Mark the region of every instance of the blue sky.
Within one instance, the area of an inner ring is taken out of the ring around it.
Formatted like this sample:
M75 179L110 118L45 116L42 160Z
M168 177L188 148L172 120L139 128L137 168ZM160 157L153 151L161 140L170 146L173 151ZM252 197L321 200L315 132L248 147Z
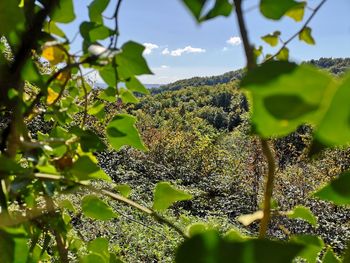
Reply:
M120 33L119 44L132 39L149 47L145 55L148 62L155 75L149 76L142 76L141 80L145 83L159 84L168 83L180 79L196 76L207 76L216 75L243 67L245 63L242 46L240 42L236 21L234 16L227 18L218 18L199 25L193 19L180 0L123 0L120 12ZM313 29L313 35L316 41L316 46L310 46L295 39L289 46L291 58L296 61L315 59L322 57L350 57L350 0L328 0L324 6L310 24ZM269 48L261 41L260 37L279 29L282 33L281 38L286 40L301 27L303 23L297 23L289 18L285 18L278 22L267 20L261 16L257 7L259 0L245 0L244 9L250 11L245 14L251 41L257 45L263 45L266 53L273 53L274 49ZM64 27L71 39L78 30L78 26L81 21L87 20L87 5L92 1L80 0L74 0L77 18L75 23ZM113 13L116 0L111 0L111 3L104 15L109 16ZM73 49L80 50L81 39L77 38L73 45ZM308 6L316 7L320 0L308 0ZM105 20L106 24L113 28L113 21ZM305 18L309 16L311 11L307 11Z

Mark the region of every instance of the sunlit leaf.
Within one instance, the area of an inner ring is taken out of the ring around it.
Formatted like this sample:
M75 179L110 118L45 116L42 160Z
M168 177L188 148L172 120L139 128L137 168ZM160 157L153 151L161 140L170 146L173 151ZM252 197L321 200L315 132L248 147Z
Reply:
M286 48L284 48L277 54L276 58L281 61L288 61L289 57L289 49L285 47Z
M107 126L106 130L107 138L112 147L116 150L120 150L122 146L128 145L140 150L146 150L146 148L142 142L137 130L135 126L136 118L130 115L126 114L117 114Z
M110 87L110 86L105 89L99 94L99 98L106 101L111 102L111 103L116 102L116 99L117 91L115 87Z
M59 95L60 94L56 92L51 88L49 87L47 91L48 93L46 101L46 103L50 105L55 102Z
M269 34L262 37L262 40L269 44L270 46L274 47L278 45L279 41L279 37L281 33L279 31L275 31L273 34Z
M120 88L119 92L119 96L124 104L130 103L134 103L134 104L139 102L139 100L134 96L132 92L126 89L122 88Z
M88 251L99 255L105 259L107 261L109 261L108 241L107 239L99 237L91 241L87 244L87 249Z
M315 193L314 196L320 199L333 202L334 204L341 205L345 205L350 204L350 172L346 170L346 172L341 173L338 177L322 188Z
M127 89L131 91L140 93L145 94L149 94L149 90L135 77L132 77L125 82Z
M315 41L313 37L312 36L312 29L309 27L305 27L299 34L299 40L301 40L307 43L307 44L314 45L315 45Z
M94 162L87 156L82 156L75 162L74 163L71 172L80 180L84 180L99 179L107 181L111 181L111 178Z
M115 188L121 195L125 197L129 197L130 193L131 195L132 190L130 186L126 184L120 184L115 187Z
M105 113L105 104L100 101L96 100L93 105L91 105L88 109L87 113L90 115L97 117L99 120L103 120L106 114Z
M95 219L104 221L112 219L116 217L116 215L113 211L111 207L107 205L104 201L101 200L97 197L93 195L86 195L82 200L82 211L85 216Z
M192 237L198 234L199 234L203 233L208 230L208 225L204 223L196 223L189 225L186 230L187 233L189 237Z
M297 7L299 3L293 0L277 0L279 1L273 0L261 0L260 3L260 10L263 15L267 18L275 20L279 20L281 18L290 10Z
M306 4L307 6L306 2L300 2L292 8L288 10L285 14L286 16L290 17L296 21L297 22L298 22L302 21L304 17L305 10Z
M331 248L328 248L326 252L323 257L322 262L323 263L341 263L341 261L338 257L333 251Z
M154 193L154 198L153 207L155 210L162 211L166 210L166 209L174 203L178 201L188 200L192 198L193 197L189 194L181 190L176 189L169 184L171 183L166 182L162 182L157 184Z
M66 55L64 51L61 49L64 47L60 47L56 45L52 45L54 46L48 46L43 49L42 56L50 62L50 64L55 65L57 64L65 61Z
M312 225L315 226L317 225L317 220L316 218L309 208L302 206L297 206L291 211L286 213L289 218L297 219L301 219L306 221Z

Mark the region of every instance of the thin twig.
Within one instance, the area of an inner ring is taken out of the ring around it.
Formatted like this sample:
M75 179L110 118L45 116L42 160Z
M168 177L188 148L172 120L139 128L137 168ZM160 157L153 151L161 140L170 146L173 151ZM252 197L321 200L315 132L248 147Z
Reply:
M313 8L312 13L301 28L287 40L286 40L278 51L273 55L264 60L262 63L265 63L272 60L278 56L283 49L287 47L287 45L297 37L308 25L312 20L316 14L325 3L328 0L322 0L320 4L314 9Z
M79 70L81 77L81 82L84 93L84 110L83 117L81 125L81 127L82 129L85 125L87 117L87 110L88 104L87 91L84 80L83 74L81 69L79 66Z
M111 42L115 42L113 44L114 49L118 48L117 47L118 38L120 34L119 29L119 21L118 23L119 17L119 13L122 1L123 0L118 0L115 10L114 14L113 15L115 22L115 34L114 41Z

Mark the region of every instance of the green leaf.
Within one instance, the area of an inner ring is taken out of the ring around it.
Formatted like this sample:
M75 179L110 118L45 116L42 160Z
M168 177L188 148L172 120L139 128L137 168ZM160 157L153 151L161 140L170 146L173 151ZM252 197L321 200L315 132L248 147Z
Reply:
M139 134L135 126L136 118L130 115L126 114L117 114L107 126L106 130L107 138L112 147L116 150L120 150L122 146L128 145L137 149L142 150L146 150L146 148L142 142Z
M206 5L209 1L205 0L183 0L183 2L187 7L198 22L202 22L219 16L226 16L226 17L230 15L232 11L232 4L227 0L216 0L214 6L204 14L203 13L204 10Z
M0 257L0 262L5 263L26 263L29 251L28 242L29 242L25 237L26 233L22 229L14 228L2 228L0 231L0 246L1 250Z
M350 74L348 74L343 80L340 84L332 98L332 94L328 95L328 98L331 99L330 105L322 121L316 131L315 137L319 141L328 146L344 146L350 144L350 104L348 99L350 96Z
M128 198L132 191L131 187L129 185L125 184L120 184L116 186L115 189L123 196L127 198Z
M346 171L346 172L341 173L337 178L316 192L314 195L316 197L323 200L330 201L337 205L345 205L350 204L350 171Z
M264 106L269 113L278 119L285 120L291 120L299 118L306 114L311 112L317 110L318 106L317 104L315 105L307 103L304 99L297 95L272 95L265 98L264 101Z
M136 75L148 74L152 74L152 73L148 66L146 61L142 55L145 48L144 46L132 41L125 43L121 48L121 52L117 54L116 58L116 62L118 66L118 70L119 76L123 79L127 79ZM109 84L111 86L115 86L113 85Z
M312 225L315 226L317 225L317 220L316 218L309 208L302 206L297 206L291 211L286 213L289 218L297 219L301 219L306 221Z
M84 215L93 219L102 220L104 221L112 219L116 217L117 216L113 211L111 207L97 197L93 195L88 195L83 198L82 203L82 211Z
M319 236L303 235L292 236L291 241L292 241L296 243L301 244L305 246L305 249L300 252L298 256L299 256L307 260L308 263L316 263L319 254L322 250L324 247L324 243L323 241Z
M87 112L88 114L94 116L100 120L102 121L105 117L105 106L103 102L96 100L92 106L90 107L89 108Z
M80 138L80 143L81 147L84 152L88 152L92 151L93 152L97 151L98 152L102 151L106 149L106 146L99 136L94 133L93 131L89 130L84 130L78 127L79 126L75 126L70 129L70 132L76 135Z
M117 92L116 88L114 87L109 86L99 94L98 98L112 103L116 102L116 98Z
M108 263L101 255L93 253L86 255L81 258L81 262L84 263Z
M73 21L76 17L74 11L74 9L73 0L60 0L58 5L56 5L56 6L50 17L51 17L52 20L59 23L69 23Z
M293 19L297 22L299 22L303 20L305 12L305 7L307 6L306 2L301 2L299 3L290 9L285 13L285 15Z
M170 183L166 182L161 182L157 184L154 192L154 196L153 209L160 211L164 211L165 210L174 203L178 201L180 201L192 199L192 195L188 194L182 190L178 190L171 186Z
M135 77L131 77L128 81L125 82L125 84L128 90L133 91L131 92L136 92L144 94L148 94L150 93L148 89L136 78Z
M248 97L252 103L252 121L255 131L263 137L280 136L284 136L292 132L299 126L306 123L317 125L321 120L328 106L329 92L333 91L335 87L335 83L332 77L326 73L308 65L298 65L283 61L273 61L266 63L250 72L242 79L241 86L248 91Z
M134 104L139 102L139 100L134 96L132 92L126 89L122 88L120 88L119 92L119 96L124 104L131 103L133 103Z
M4 35L6 36L10 33L14 31L17 31L19 28L24 29L24 15L23 8L18 7L18 1L0 1L0 11L1 9L0 16L0 36Z
M115 68L113 68L112 64L110 64L104 67L100 70L99 69L99 74L106 84L110 86L111 87L115 88L117 84L117 81L116 76L117 72L116 72Z
M293 0L277 0L279 1L273 0L261 0L260 3L260 10L263 15L267 18L275 20L279 20L280 19L290 10L297 7L299 3Z
M103 12L107 7L110 1L111 0L94 0L93 3L92 1L88 7L89 13L89 17L91 21L96 23L103 24L103 19L102 14Z
M80 181L87 180L99 179L107 181L111 181L111 179L96 163L87 156L82 156L75 162L74 162L73 166L71 169L72 174L76 176Z
M288 48L284 48L277 54L276 58L281 61L288 61L289 59L289 50Z
M63 38L66 38L66 36L64 32L59 28L55 22L51 21L50 22L46 22L44 25L43 30L48 33L51 34L53 34Z
M281 32L280 31L276 31L272 34L269 34L262 37L260 38L271 46L274 47L278 45L279 41L279 37L281 34Z
M65 199L61 201L60 201L58 205L59 205L60 208L63 208L74 213L76 212L76 210L74 206L70 200L66 199Z
M83 22L80 26L80 32L82 36L88 43L92 43L97 41L98 40L103 40L109 37L114 34L113 30L103 25L94 23L95 22Z
M96 239L89 242L87 246L87 250L92 253L97 254L104 258L105 262L109 262L109 257L110 257L108 249L108 240L104 238L96 238Z
M341 261L333 251L331 248L328 248L326 252L323 257L322 262L323 263L341 263Z
M313 37L312 36L312 29L309 27L305 27L299 34L299 40L306 42L306 43L311 45L315 45L315 41Z
M229 263L233 262L246 263L272 263L291 262L299 252L303 249L303 245L259 239L253 239L242 242L232 241L223 238L215 231L210 231L196 235L184 241L180 246L176 254L176 262L181 263L200 263L205 262L216 263Z
M198 234L200 234L206 232L208 229L208 225L204 223L196 223L189 225L186 230L187 233L189 237L192 237Z

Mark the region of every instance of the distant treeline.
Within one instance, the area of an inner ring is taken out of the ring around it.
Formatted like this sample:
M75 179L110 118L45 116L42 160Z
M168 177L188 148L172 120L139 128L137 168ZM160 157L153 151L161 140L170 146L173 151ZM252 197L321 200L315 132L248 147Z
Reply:
M243 68L238 70L228 72L221 75L208 77L193 77L193 78L176 81L176 82L161 86L157 88L152 88L151 91L152 94L156 94L161 93L167 91L175 91L187 87L209 86L213 86L219 84L224 84L229 82L233 80L240 80L244 72ZM343 73L350 68L350 58L321 58L317 60L311 60L304 63L312 64L323 69L327 69L332 73L338 75Z

